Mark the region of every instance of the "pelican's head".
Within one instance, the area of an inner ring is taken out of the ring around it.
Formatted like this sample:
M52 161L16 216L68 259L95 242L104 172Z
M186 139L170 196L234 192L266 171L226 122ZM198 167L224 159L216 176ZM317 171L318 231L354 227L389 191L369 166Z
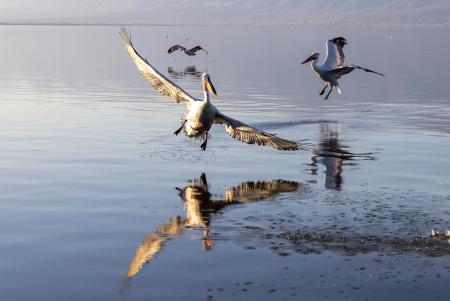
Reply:
M317 61L319 59L319 55L321 54L318 53L313 53L313 54L303 61L302 64L305 64L311 61Z
M202 78L204 89L206 89L210 91L214 96L217 96L217 92L216 92L215 88L210 79L210 75L207 73L203 73Z

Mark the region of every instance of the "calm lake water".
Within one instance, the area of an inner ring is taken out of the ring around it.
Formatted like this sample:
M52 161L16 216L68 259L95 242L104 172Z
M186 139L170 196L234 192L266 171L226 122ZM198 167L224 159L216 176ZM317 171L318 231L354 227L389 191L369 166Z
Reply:
M140 76L123 47L116 27L62 26L1 26L0 127L1 155L0 184L0 300L268 300L353 300L374 299L447 300L450 290L450 245L443 235L429 237L433 229L442 233L450 229L450 95L448 83L450 30L446 28L330 27L130 27L135 46L154 66L195 96L201 97L200 72L208 71L219 95L212 101L226 114L288 139L307 144L311 151L285 152L243 144L228 137L221 126L215 126L206 152L200 152L199 142L173 135L185 106L174 104L159 94ZM387 74L385 78L356 71L341 80L343 95L333 94L327 102L317 95L323 86L308 67L299 63L313 52L324 52L324 41L339 34L350 41L345 50L348 61ZM165 50L175 43L203 45L210 53L190 57L180 54L168 55Z

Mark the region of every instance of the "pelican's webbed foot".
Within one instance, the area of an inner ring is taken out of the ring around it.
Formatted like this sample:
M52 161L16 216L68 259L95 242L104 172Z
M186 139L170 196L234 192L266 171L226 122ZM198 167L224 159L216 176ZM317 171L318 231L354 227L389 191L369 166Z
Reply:
M205 151L206 149L208 138L206 137L204 142L202 143L200 147L201 147L202 151Z
M177 135L181 132L185 125L186 121L187 120L184 120L181 126L179 126L181 127L177 129L174 133L176 135Z
M332 93L333 87L332 85L328 93L325 97L324 99L327 100L330 95L331 91Z
M328 86L329 85L325 85L325 86L321 91L319 94L321 96L324 94Z

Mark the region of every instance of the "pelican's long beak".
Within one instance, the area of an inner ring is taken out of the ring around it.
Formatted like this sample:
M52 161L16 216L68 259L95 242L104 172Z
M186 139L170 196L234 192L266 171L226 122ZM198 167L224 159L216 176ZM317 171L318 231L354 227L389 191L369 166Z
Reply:
M301 64L305 64L315 59L315 55L314 54L312 55L302 62Z
M205 81L205 84L204 84L207 89L215 96L217 96L217 93L214 86L208 77Z

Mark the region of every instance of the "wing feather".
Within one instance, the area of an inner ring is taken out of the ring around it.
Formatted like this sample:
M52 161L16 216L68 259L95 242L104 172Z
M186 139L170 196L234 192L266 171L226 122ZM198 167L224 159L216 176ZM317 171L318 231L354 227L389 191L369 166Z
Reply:
M175 45L168 49L168 52L169 54L175 52L173 51L181 50L185 50L186 48L182 46L177 44L178 45Z
M384 74L380 73L377 72L367 68L355 65L350 65L347 67L359 69L364 71L367 72L376 74L381 76L385 76Z
M351 72L355 69L354 67L346 66L344 67L337 68L329 71L331 72L329 73L333 74L336 79L338 79L342 76Z
M191 51L196 52L200 50L204 51L207 55L209 53L203 48L199 45L197 45L195 46L188 51Z
M345 66L331 70L329 72L334 75L336 79L338 79L342 76L351 72L355 69L363 70L363 71L380 75L381 76L385 76L385 75L369 69L360 66L352 65L348 65L350 66Z
M345 56L343 50L344 47L347 43L346 39L342 37L339 37L328 40L326 44L326 49L327 55L325 61L323 65L329 68L329 69L333 69L338 68L344 66L345 62Z
M220 124L224 124L226 128L226 132L232 137L243 142L250 144L256 144L264 146L269 146L281 150L299 150L299 145L295 142L290 141L280 138L273 134L270 134L255 128L247 125L237 120L231 118L221 113L216 113L214 120L214 122Z
M187 102L195 100L194 98L167 78L160 73L145 59L136 51L132 44L130 36L126 30L123 26L119 33L123 39L126 48L130 56L140 72L159 93L163 95L168 97L177 103L183 101L187 101Z

